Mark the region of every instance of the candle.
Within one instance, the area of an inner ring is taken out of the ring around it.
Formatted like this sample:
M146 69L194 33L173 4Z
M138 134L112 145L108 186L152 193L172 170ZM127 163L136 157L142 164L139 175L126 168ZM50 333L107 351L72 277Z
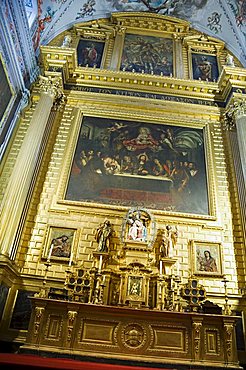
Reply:
M73 254L71 251L69 262L69 268L72 264Z
M162 275L163 270L162 272L163 269L162 266L163 268L162 263L163 263L161 259L160 261L160 275Z
M180 271L180 267L179 260L177 260L177 275L179 276Z
M101 271L102 265L102 255L100 255L99 262L99 273Z
M51 245L47 259L48 263L49 262L52 254L53 248L54 247L53 242Z

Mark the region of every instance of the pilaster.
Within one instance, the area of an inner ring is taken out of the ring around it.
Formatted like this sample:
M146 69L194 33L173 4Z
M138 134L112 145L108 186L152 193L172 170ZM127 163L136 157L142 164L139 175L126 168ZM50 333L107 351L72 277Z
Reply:
M41 91L40 98L35 110L28 130L24 139L14 168L5 193L1 207L2 219L0 230L0 252L14 260L15 252L13 249L14 241L18 230L18 226L23 216L26 201L32 181L38 159L42 141L48 120L54 101L60 100L62 96L61 81L59 78L44 77L40 76L40 87Z

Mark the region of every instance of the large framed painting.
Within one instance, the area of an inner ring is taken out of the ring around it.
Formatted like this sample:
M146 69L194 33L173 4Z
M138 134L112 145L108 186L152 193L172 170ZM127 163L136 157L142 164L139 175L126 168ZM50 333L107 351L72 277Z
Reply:
M204 275L217 276L222 277L222 265L221 248L221 244L212 242L199 241L191 240L191 255L192 273L196 275Z
M142 36L135 34L126 34L123 49L121 62L120 69L127 71L134 71L140 73L145 73L169 76L173 74L173 41L168 38L163 38L151 36Z
M218 64L217 57L213 55L202 53L192 53L192 71L193 79L201 80L210 82L214 82L218 80L219 74Z
M0 53L0 131L1 131L4 120L5 115L14 97L14 93L11 85L9 81L6 69L2 58Z
M105 42L99 41L81 39L78 44L77 49L78 66L84 67L88 66L89 67L93 67L100 68L101 66L104 48Z
M209 215L207 180L205 159L204 136L203 129L130 121L84 116L79 135L65 194L65 200L79 202L93 202L112 205L128 206L187 213Z

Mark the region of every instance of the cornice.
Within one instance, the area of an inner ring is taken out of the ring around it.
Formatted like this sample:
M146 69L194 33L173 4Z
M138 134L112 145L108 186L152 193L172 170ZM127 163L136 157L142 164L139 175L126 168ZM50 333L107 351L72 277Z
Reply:
M113 13L111 17L112 22L122 27L138 28L150 30L155 30L173 33L187 33L189 30L190 23L186 21L173 17L171 18L167 16L160 15L152 13L134 12L128 12L130 13L122 12Z

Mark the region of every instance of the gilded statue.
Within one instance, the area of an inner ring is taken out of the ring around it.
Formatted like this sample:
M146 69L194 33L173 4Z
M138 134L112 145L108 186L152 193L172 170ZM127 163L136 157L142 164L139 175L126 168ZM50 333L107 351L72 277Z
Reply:
M177 227L173 228L173 227L169 225L168 224L164 230L163 230L161 235L161 239L159 243L159 249L161 257L168 258L173 258L174 254L174 248L176 244L177 240L178 233L177 232Z
M109 220L105 220L104 223L99 226L96 231L95 238L98 244L97 251L100 252L108 252L110 242L110 238L112 234L112 226Z

